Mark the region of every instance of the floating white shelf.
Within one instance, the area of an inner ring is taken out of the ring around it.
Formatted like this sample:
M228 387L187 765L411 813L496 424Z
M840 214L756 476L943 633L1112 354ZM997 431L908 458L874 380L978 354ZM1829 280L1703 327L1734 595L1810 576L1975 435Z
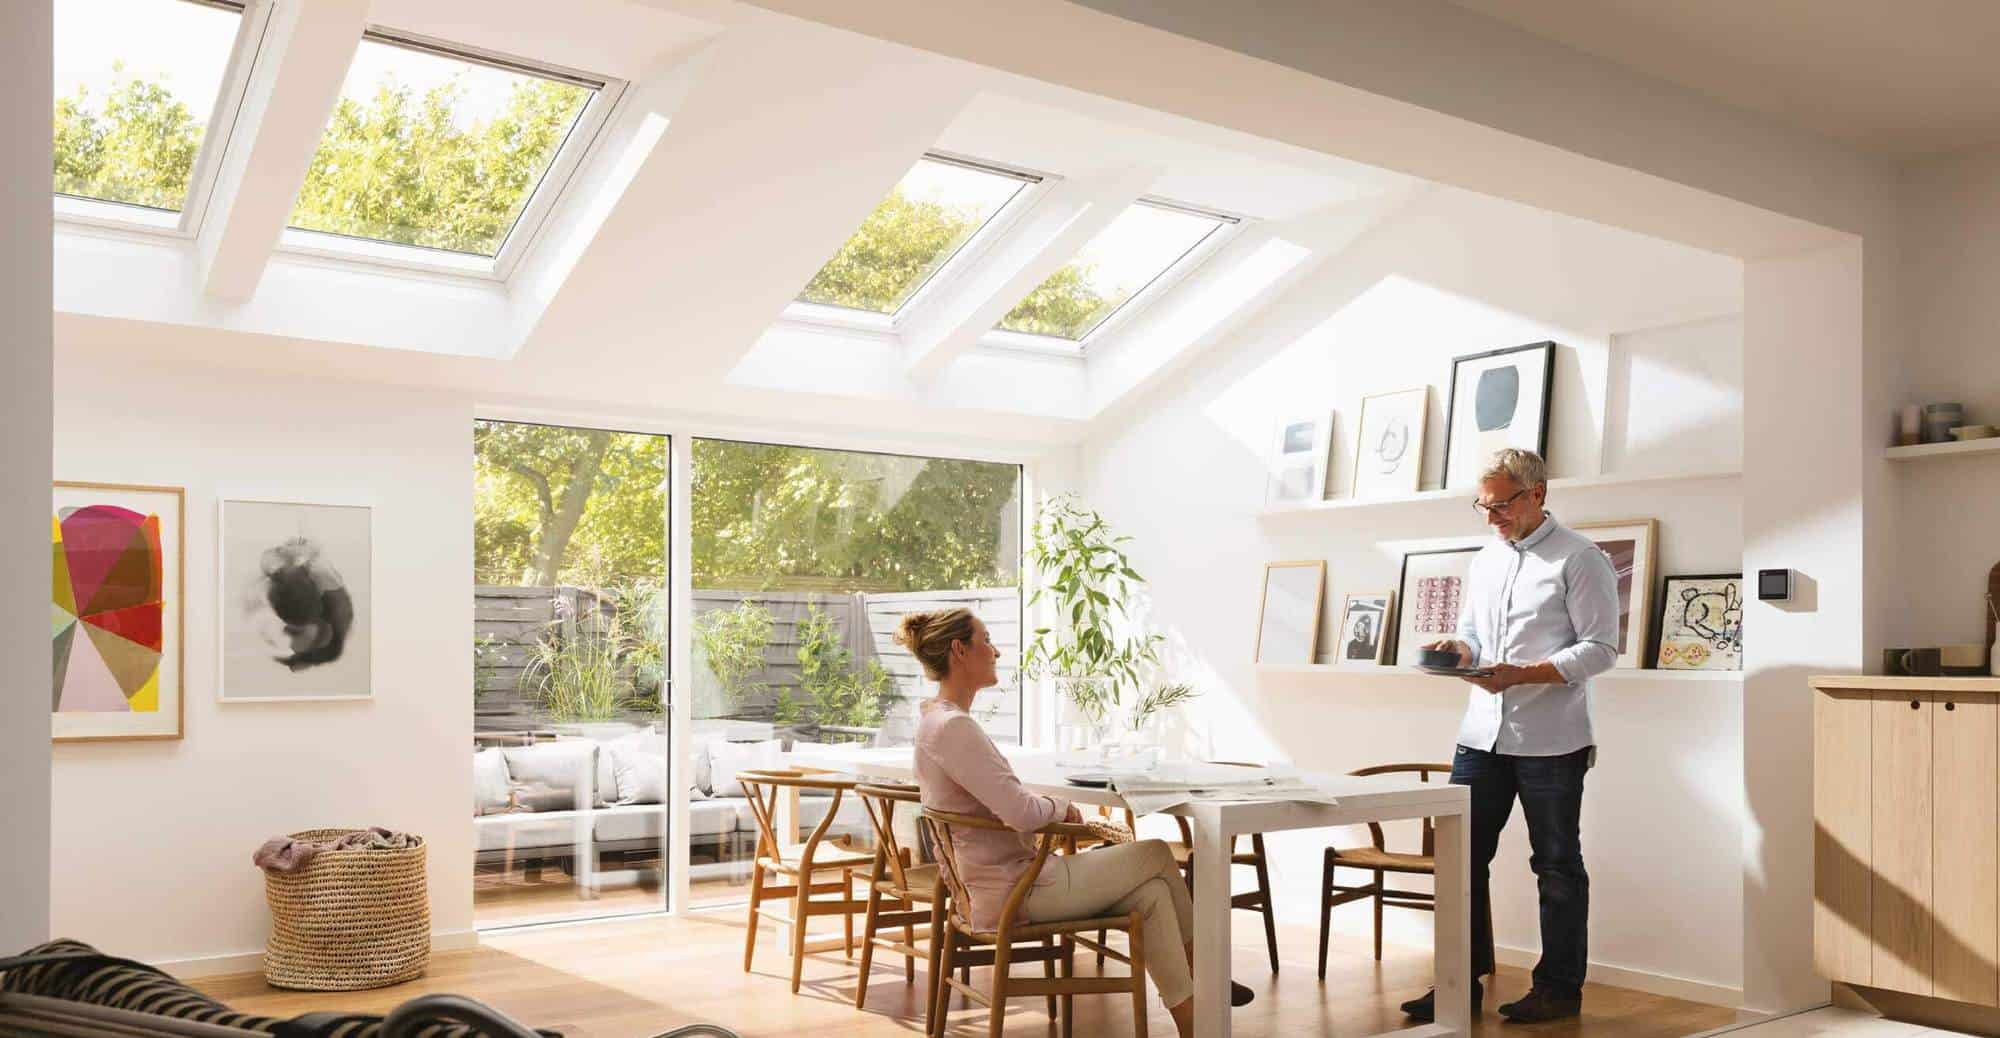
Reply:
M1309 675L1318 678L1349 680L1393 678L1415 678L1442 681L1455 681L1459 679L1429 674L1412 667L1344 664L1260 664L1255 665L1259 673ZM1698 671L1614 669L1593 680L1607 682L1697 682L1740 683L1745 675L1739 671Z
M1891 461L1904 461L1928 458L1982 454L2000 454L2000 437L1972 441L1893 447L1885 449L1885 456Z
M1434 503L1452 502L1462 506L1471 500L1470 491L1438 489L1391 496L1360 498L1338 498L1298 505L1269 508L1258 513L1260 518L1269 519L1354 510L1379 509ZM1621 487L1732 479L1741 477L1741 470L1695 470L1669 473L1564 477L1549 480L1551 493Z

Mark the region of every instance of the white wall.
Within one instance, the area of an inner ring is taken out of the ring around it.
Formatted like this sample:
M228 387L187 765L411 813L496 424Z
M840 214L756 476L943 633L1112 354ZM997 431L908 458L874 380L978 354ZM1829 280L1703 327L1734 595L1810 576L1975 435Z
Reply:
M26 185L47 184L50 170L51 0L19 0L0 6L0 65L6 69L0 94L0 136L10 143L0 154L0 183L10 187L0 197L0 342L0 481L0 572L9 576L0 595L0 686L11 690L0 699L0 831L7 835L0 843L0 955L15 953L49 936L49 716L46 698L30 691L47 688L49 642L43 637L49 556L42 547L49 530L51 311L51 213L46 196Z
M1402 551L1439 539L1481 534L1470 508L1456 501L1261 519L1264 453L1278 416L1312 405L1337 411L1335 488L1345 488L1360 396L1428 383L1434 393L1425 485L1436 484L1452 356L1552 338L1560 344L1551 455L1558 474L1595 476L1607 455L1629 473L1736 467L1741 462L1741 266L1738 262L1451 190L1420 201L1310 277L1258 320L1086 444L1084 492L1133 542L1174 666L1207 691L1188 715L1187 748L1220 759L1275 758L1326 771L1408 760L1448 761L1466 695L1463 685L1431 678L1259 674L1250 662L1262 564L1279 559L1327 559L1330 604L1346 591L1396 587ZM1586 802L1585 841L1594 881L1592 960L1725 998L1742 985L1741 792L1741 688L1734 683L1661 683L1611 676L1595 701L1603 751ZM1741 483L1731 477L1683 483L1557 493L1550 507L1567 522L1658 517L1661 573L1731 571L1741 564ZM1497 943L1517 950L1539 947L1536 899L1520 825L1504 841L1494 883ZM1270 839L1281 915L1315 921L1320 850L1333 834L1304 832ZM1390 912L1390 941L1427 943L1431 920L1419 913ZM1335 914L1338 930L1365 934L1369 909L1357 904ZM1682 408L1663 410L1660 395L1690 389Z
M1909 321L1900 363L1904 402L1964 402L1973 422L2000 425L2000 266L2000 147L1975 154L1913 167L1905 175L1904 299ZM1989 570L2000 560L2000 454L1980 457L1892 465L1890 489L1899 508L1902 535L1898 558L1898 622L1891 627L1891 641L1901 646L1984 641L1981 613Z
M472 927L469 744L471 607L472 409L439 393L195 368L173 357L66 341L56 373L55 468L66 479L178 485L186 489L185 739L173 742L66 744L56 748L54 766L54 928L117 954L199 970L203 960L261 951L269 919L252 852L268 837L307 828L380 825L426 836L434 931L454 935ZM374 699L366 702L218 704L215 699L217 598L216 515L222 494L372 505L375 536ZM254 970L255 961L208 963Z

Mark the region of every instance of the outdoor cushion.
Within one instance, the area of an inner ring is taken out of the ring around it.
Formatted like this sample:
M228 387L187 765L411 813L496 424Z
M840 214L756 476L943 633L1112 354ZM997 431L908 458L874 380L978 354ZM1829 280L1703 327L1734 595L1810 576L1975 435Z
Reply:
M653 810L628 808L598 812L594 818L594 832L596 840L601 843L642 840L659 840L664 832L665 811L654 805L643 805ZM698 839L729 833L734 820L734 813L721 801L700 801L690 805L688 836Z
M486 749L473 753L473 783L475 815L495 813L506 809L509 804L509 776L504 755L499 749Z
M539 791L548 790L560 791L569 795L564 810L576 807L576 787L579 781L591 783L595 780L597 744L587 740L564 740L502 749L510 777L516 786ZM586 790L585 804L594 802L595 790ZM554 798L543 795L536 798L546 804Z
M777 768L781 762L780 740L772 739L753 743L734 743L718 740L709 742L712 781L709 788L712 796L722 797L742 797L746 794L736 776L739 771Z
M600 761L608 761L613 777L613 784L603 788L610 792L614 803L623 804L664 802L666 794L668 740L651 732L638 732L603 744L600 748Z

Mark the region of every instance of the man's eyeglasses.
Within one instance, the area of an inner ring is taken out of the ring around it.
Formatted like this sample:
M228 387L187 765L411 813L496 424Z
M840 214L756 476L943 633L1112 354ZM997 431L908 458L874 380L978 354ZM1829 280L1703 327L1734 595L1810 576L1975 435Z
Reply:
M1503 501L1491 504L1476 500L1472 503L1474 508L1483 516L1489 516L1496 512L1503 512L1510 508L1514 503L1527 494L1528 490L1524 488Z

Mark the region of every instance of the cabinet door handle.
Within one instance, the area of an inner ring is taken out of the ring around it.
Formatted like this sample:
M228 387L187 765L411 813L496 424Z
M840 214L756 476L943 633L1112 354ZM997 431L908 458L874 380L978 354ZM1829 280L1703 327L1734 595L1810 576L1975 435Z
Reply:
M1955 702L1946 702L1944 707L1946 711L1951 711L1955 710Z
M1916 700L1912 700L1910 703L1911 708L1914 710L1920 709L1920 701Z

